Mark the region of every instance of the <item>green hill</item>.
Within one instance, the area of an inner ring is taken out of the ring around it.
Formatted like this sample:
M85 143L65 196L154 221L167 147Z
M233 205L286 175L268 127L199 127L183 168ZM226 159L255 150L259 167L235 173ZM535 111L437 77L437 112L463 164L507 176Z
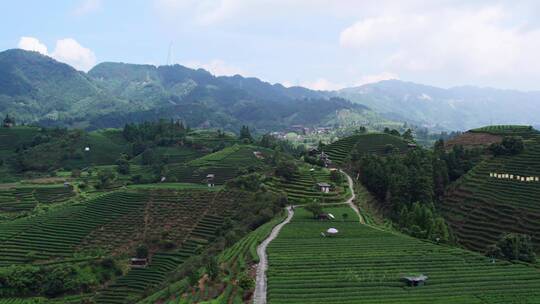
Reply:
M324 147L323 150L329 157L332 161L338 165L343 164L350 155L351 151L356 147L361 153L366 153L385 154L387 149L390 145L394 148L404 151L407 149L407 142L401 138L393 135L382 133L370 133L366 134L360 134L347 137L340 139L337 141Z
M524 137L525 150L517 155L503 155L486 159L480 163L448 189L440 207L447 221L456 235L460 243L469 248L485 252L486 247L496 242L503 234L513 232L522 233L531 235L535 244L540 245L540 182L534 178L530 181L522 181L521 178L540 177L540 133L528 127L522 126L492 126L479 129L471 130L478 133L485 132L492 134L504 136L510 135Z
M0 117L9 114L24 123L38 123L45 126L65 126L92 129L123 126L127 122L155 121L163 118L183 121L192 127L210 127L236 131L243 125L250 124L255 130L268 131L283 129L293 124L317 125L330 122L340 110L347 110L362 117L364 113L370 112L368 108L321 92L298 87L287 88L279 84L273 85L255 78L245 78L238 75L231 77L217 77L202 69L191 69L180 65L158 66L106 62L99 64L87 73L80 72L67 65L35 52L14 49L0 52ZM366 118L376 119L377 115L371 112Z

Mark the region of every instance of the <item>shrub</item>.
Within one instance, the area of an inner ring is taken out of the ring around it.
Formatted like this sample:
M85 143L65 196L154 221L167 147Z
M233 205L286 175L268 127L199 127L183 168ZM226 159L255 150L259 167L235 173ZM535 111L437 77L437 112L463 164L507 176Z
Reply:
M136 254L137 258L147 258L149 253L147 246L143 244L142 244L138 246L136 250Z

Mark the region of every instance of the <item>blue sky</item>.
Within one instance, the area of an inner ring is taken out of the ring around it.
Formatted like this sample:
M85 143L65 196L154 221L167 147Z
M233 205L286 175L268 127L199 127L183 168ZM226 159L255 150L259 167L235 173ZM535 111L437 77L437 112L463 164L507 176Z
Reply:
M526 90L539 90L540 70L540 7L537 1L479 1L449 0L431 1L409 0L398 1L308 0L108 0L42 1L18 0L1 3L2 29L0 33L0 50L18 47L39 51L84 71L102 61L115 61L161 65L167 63L169 45L172 45L171 62L196 67L203 67L218 75L242 74L288 85L302 85L317 89L334 89L393 78L445 87L461 85L474 85Z

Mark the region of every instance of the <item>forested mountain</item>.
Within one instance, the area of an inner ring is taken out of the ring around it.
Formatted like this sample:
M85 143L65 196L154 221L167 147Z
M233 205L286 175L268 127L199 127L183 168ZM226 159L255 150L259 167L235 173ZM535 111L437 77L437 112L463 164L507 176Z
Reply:
M439 127L452 130L465 130L491 124L516 124L533 125L539 122L538 114L540 113L540 91L524 92L509 90L501 90L490 88L481 88L469 86L456 87L445 89L396 80L388 80L376 83L345 89L335 92L336 95L367 106L391 119L412 122L432 127Z
M153 66L119 63L100 63L86 74L38 53L19 50L8 50L0 54L0 115L11 114L21 122L79 127L91 129L122 126L127 122L137 122L167 118L182 120L193 127L214 127L237 131L242 124L248 124L260 131L278 130L294 124L319 125L329 122L343 109L361 115L369 108L339 98L327 97L327 93L314 91L299 87L287 88L279 84L272 85L255 78L245 78L238 75L231 77L216 77L202 69L195 70L178 65L157 67Z

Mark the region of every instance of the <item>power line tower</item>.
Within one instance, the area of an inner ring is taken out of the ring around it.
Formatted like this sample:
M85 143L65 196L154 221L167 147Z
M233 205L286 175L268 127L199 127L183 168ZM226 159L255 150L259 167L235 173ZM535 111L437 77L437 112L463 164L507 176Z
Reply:
M171 65L171 61L172 53L173 42L171 41L169 45L167 58L166 65Z

